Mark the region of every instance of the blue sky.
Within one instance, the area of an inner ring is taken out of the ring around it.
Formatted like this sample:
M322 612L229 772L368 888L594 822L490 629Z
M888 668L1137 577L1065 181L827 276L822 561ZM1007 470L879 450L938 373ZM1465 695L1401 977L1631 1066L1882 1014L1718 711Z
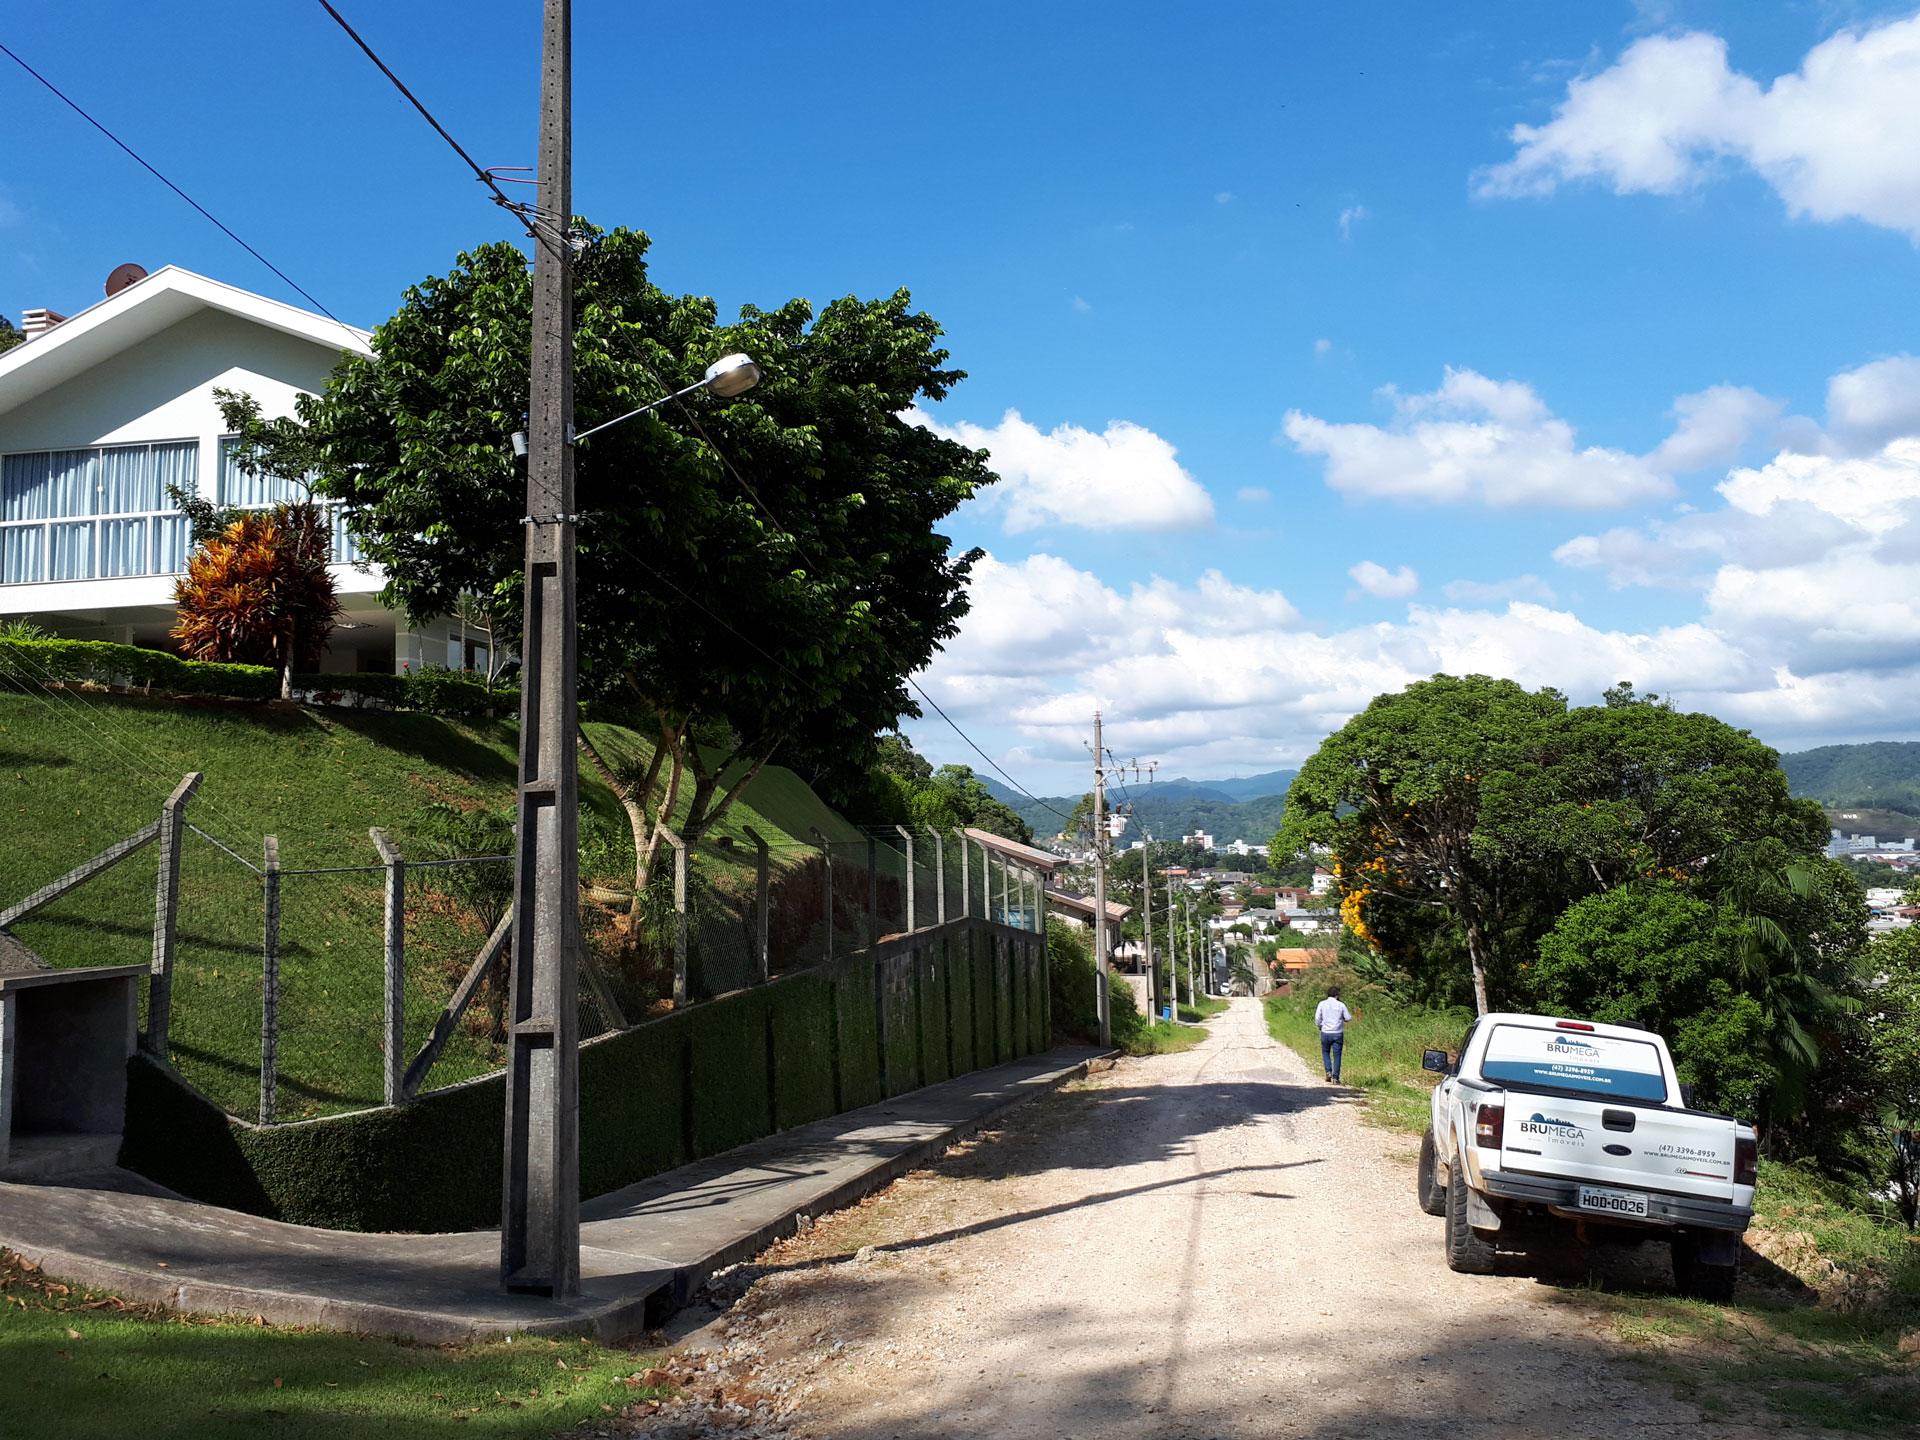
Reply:
M988 549L968 627L924 683L1019 779L1044 792L1078 789L1089 711L1104 706L1112 747L1194 775L1293 765L1368 696L1437 669L1488 669L1587 698L1622 677L1723 715L1783 747L1912 733L1920 688L1920 361L1911 361L1920 239L1920 23L1911 8L1823 4L1105 5L646 7L578 1L576 208L652 232L659 281L735 304L912 288L971 377L927 422L990 447L1006 480L958 520L956 538ZM8 17L0 35L347 320L369 325L462 246L511 233L458 164L312 3L198 6L190 23L156 7L77 4ZM80 308L120 260L179 264L286 299L298 298L22 75L0 63L0 305ZM534 130L537 4L369 5L340 6L484 164L529 163ZM937 720L910 729L936 760L973 758Z

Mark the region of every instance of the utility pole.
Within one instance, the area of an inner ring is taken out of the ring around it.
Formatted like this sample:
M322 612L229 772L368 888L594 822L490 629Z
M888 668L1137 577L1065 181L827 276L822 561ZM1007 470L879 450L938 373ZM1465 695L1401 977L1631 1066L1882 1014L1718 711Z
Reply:
M1105 853L1107 834L1105 808L1105 776L1101 713L1096 709L1093 722L1094 797L1093 814L1093 832L1095 864L1095 947L1097 994L1096 999L1100 1045L1104 1048L1111 1045L1111 1022L1108 970Z
M1150 855L1151 837L1143 828L1142 835L1142 916L1144 928L1144 948L1149 979L1150 1002L1155 1005L1155 1015L1149 1019L1157 1018L1159 982L1153 949L1151 914L1152 901Z
M1174 893L1173 878L1169 875L1166 879L1166 892L1168 908L1167 924L1169 973L1168 980L1169 988L1172 988L1173 970L1178 952L1178 943L1175 937L1177 908Z
M513 934L508 1013L507 1098L500 1277L506 1290L569 1298L579 1287L578 1021L576 1000L579 957L577 832L574 459L572 445L571 61L570 0L544 0L542 84L535 237L525 533L523 672L515 849Z

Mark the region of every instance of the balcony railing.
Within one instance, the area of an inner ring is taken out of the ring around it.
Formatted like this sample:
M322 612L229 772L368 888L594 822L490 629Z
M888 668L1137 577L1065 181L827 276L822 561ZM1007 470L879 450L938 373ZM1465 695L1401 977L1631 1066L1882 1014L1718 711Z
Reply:
M191 547L187 519L175 510L82 519L0 522L0 585L177 575L184 573ZM362 551L338 506L324 506L330 513L331 564L363 564Z

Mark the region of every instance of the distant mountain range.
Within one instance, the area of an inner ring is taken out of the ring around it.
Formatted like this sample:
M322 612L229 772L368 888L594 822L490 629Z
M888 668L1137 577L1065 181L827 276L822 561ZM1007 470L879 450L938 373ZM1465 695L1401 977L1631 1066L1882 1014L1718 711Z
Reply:
M1240 838L1263 848L1278 827L1284 808L1284 796L1297 771L1278 770L1257 775L1226 780L1109 781L1109 802L1124 810L1130 806L1133 818L1123 838L1123 843L1139 837L1142 827L1157 839L1177 839L1182 835L1204 829L1222 846ZM1038 801L982 775L989 792L1018 812L1038 836L1049 837L1059 832L1079 796L1041 797Z

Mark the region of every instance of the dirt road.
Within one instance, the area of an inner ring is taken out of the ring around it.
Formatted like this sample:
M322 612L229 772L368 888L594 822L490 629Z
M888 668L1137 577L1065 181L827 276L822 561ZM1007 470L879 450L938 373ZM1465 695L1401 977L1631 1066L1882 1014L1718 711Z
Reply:
M1439 1225L1413 1204L1413 1142L1361 1124L1353 1101L1267 1037L1256 1001L1240 1001L1213 1022L1207 1042L1187 1054L1134 1061L1020 1111L1011 1125L770 1252L735 1278L751 1288L697 1340L698 1390L745 1402L746 1433L833 1437L1198 1437L1633 1436L1710 1423L1720 1437L1748 1433L1681 1401L1622 1353L1576 1287L1519 1274L1481 1279L1451 1274L1442 1261ZM701 1434L682 1406L649 1427Z

